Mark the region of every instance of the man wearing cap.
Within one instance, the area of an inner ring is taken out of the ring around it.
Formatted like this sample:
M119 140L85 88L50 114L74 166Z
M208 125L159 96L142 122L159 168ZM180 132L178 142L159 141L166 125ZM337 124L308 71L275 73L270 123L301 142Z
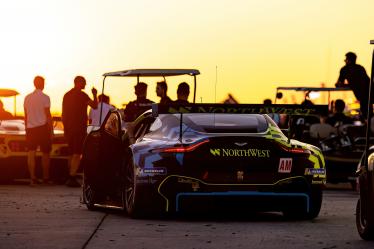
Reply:
M126 106L124 113L125 117L124 118L125 122L130 122L134 121L137 117L147 110L151 109L151 104L154 103L154 102L146 98L147 96L147 84L143 82L139 82L138 84L134 86L137 99L134 101L129 102Z

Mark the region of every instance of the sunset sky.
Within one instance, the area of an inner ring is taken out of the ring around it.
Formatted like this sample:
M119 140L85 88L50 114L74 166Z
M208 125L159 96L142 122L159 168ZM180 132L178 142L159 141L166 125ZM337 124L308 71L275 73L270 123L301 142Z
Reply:
M188 68L199 69L202 74L198 77L197 102L221 102L230 92L242 103L261 103L264 98L274 98L276 86L318 86L323 82L328 86L333 86L337 79L339 70L344 64L345 52L352 51L358 55L358 63L364 66L370 75L372 46L368 42L374 38L374 0L315 0L311 1L287 0L135 0L0 0L0 28L1 32L0 47L0 88L12 88L19 91L17 111L22 112L23 97L33 90L33 77L40 74L46 78L45 92L51 97L53 113L60 113L63 94L73 86L73 80L76 75L83 75L87 80L86 93L93 86L101 90L102 74L106 72L139 68ZM113 103L118 107L134 98L133 89L136 79L114 80L108 79L107 89ZM177 83L188 78L168 79L170 97L175 100ZM161 79L143 79L149 84L148 97L158 102L155 92L155 82ZM12 109L11 100L4 100L8 109Z

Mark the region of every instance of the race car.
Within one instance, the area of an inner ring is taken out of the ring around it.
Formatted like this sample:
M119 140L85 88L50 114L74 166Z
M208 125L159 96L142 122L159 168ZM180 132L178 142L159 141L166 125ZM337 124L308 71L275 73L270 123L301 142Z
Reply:
M284 135L267 113L295 114L309 115L327 106L302 107L298 105L288 105L210 104L164 105L154 104L151 110L145 112L133 122L124 124L121 112L113 110L105 118L103 124L90 132L85 142L82 160L84 172L83 199L88 209L93 210L100 206L122 207L130 216L135 218L157 213L183 213L230 209L246 211L279 211L289 218L312 219L317 217L320 211L322 200L322 190L326 180L325 162L320 149L314 146L291 139Z

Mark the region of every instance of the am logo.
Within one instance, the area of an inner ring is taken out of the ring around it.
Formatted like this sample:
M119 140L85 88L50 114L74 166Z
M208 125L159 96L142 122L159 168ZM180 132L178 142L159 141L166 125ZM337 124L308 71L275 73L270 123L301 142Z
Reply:
M280 160L278 170L279 173L290 173L292 168L292 158L280 158Z

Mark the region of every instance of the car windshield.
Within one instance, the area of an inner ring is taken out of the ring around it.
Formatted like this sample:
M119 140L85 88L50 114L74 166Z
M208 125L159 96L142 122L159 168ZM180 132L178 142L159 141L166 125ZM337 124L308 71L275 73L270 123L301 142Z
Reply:
M257 114L184 114L183 117L183 122L190 127L195 130L203 132L212 133L261 133L266 131L268 127L268 124L264 116Z

